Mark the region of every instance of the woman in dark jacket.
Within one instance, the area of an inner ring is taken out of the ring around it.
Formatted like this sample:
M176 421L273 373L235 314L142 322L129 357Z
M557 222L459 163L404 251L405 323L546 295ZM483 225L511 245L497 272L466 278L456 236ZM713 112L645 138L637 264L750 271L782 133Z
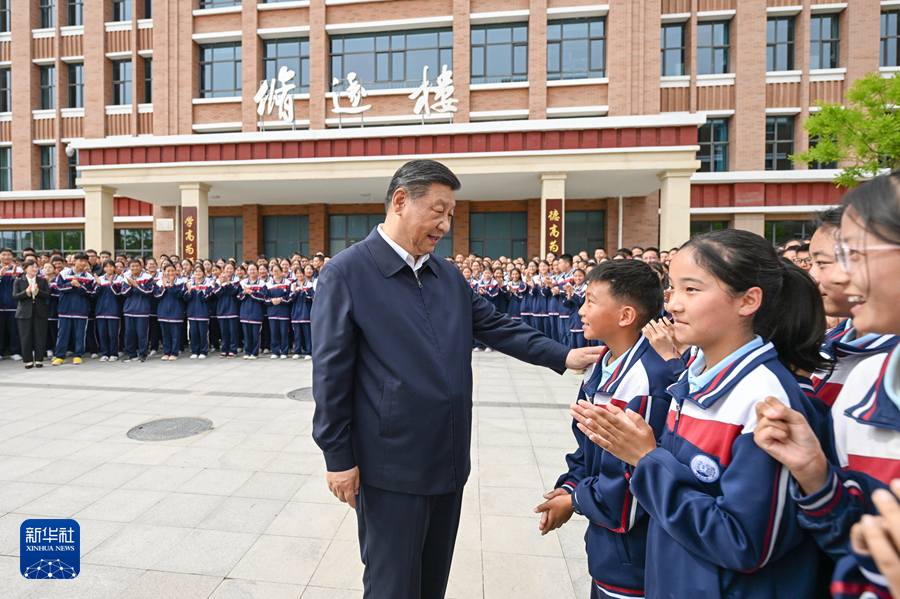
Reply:
M50 297L50 290L48 280L38 276L39 268L36 262L28 259L23 266L24 273L13 284L13 297L18 302L16 317L22 349L22 354L26 370L35 366L42 367L42 359L45 354L49 313L48 301Z

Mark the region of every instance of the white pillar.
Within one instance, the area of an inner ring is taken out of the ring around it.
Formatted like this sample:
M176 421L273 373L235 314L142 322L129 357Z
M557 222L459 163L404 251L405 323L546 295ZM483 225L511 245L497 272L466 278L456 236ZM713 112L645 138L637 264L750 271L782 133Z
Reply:
M209 250L208 211L208 194L210 186L201 182L180 183L181 197L181 217L176 228L176 247L181 246L184 256L194 260L208 257ZM195 242L196 253L192 256L187 256L182 237L184 214L184 207L195 207L197 211L196 238Z
M85 195L84 205L85 221L85 249L93 249L98 253L104 250L115 253L114 240L114 196L116 189L101 185L82 185Z
M690 239L690 210L691 176L694 172L693 170L667 170L658 175L661 182L660 199L660 235L659 248L666 250L679 246Z
M734 214L729 224L730 228L748 231L759 235L765 238L765 215L762 213L750 214Z
M559 236L555 239L559 247L555 252L557 256L563 253L565 200L565 187L566 173L540 173L541 187L541 242L539 255L542 259L550 249L553 239L548 238L548 230L552 224L557 225ZM557 214L550 215L554 209L548 209L547 200L560 200ZM551 217L555 220L550 221Z

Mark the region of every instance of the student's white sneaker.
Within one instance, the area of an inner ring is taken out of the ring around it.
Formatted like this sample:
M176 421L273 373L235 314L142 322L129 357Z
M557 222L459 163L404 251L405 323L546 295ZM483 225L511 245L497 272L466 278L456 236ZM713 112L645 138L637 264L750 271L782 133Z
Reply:
M198 359L198 355L196 354L192 354L189 359Z
M198 357L198 359L206 359L207 357L208 356L204 354L200 354Z
M273 354L269 357L272 359L278 359L279 357L278 355L274 354Z
M485 353L488 353L493 352L493 349L489 347L484 349Z
M91 356L92 359L96 359L100 356L96 353L92 353Z
M293 354L292 359L294 360L298 360L300 359L300 355L298 354Z
M132 361L132 358L126 356L122 361L124 362L122 363L128 363Z
M109 361L109 358L107 356L103 356L99 358L100 363L101 362L105 362Z
M169 359L171 361L176 361L178 358L178 356L170 356Z
M289 357L285 354L283 354L279 357L283 360L288 358Z
M248 359L253 360L257 359L259 357L255 355L250 355Z
M164 356L160 359L163 361L168 361L169 359L169 357L168 356Z
M250 355L249 354L245 354L243 357L243 359L247 360L250 359Z
M21 361L22 359L21 355L17 354L14 354L11 356L14 361Z
M304 358L304 360L308 361L312 360L311 355L306 355Z
M155 350L151 350L149 353L150 356L153 356L157 354L157 351Z
M112 356L108 358L109 363L110 362L115 362L117 361L117 357L116 356Z
M48 357L48 358L53 356L52 350L47 350L46 353L46 357Z
M473 352L480 352L481 350L481 348L475 347L473 348Z
M269 354L270 352L270 350L268 349L264 349L263 352L265 354Z

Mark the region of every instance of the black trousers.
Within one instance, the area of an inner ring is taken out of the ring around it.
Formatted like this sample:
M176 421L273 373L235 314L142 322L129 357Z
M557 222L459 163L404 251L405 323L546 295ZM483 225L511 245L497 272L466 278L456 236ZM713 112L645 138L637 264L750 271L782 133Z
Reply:
M22 357L24 362L42 361L45 355L46 349L48 318L39 318L33 315L32 318L26 319L16 318L18 328L20 341L22 349Z
M364 566L364 599L443 599L446 590L460 518L463 490L443 495L413 495L385 490L361 484L357 502L358 527L361 555Z

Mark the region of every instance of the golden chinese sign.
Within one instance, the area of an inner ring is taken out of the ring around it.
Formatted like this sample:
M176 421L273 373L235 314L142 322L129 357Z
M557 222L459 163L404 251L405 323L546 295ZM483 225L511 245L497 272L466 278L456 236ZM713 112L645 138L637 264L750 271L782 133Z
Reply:
M545 199L544 223L546 244L543 253L549 252L553 252L559 255L562 251L563 242L562 235L562 231L563 225L562 221L563 199Z
M198 255L197 240L197 207L186 206L182 208L182 244L184 257L195 261Z

